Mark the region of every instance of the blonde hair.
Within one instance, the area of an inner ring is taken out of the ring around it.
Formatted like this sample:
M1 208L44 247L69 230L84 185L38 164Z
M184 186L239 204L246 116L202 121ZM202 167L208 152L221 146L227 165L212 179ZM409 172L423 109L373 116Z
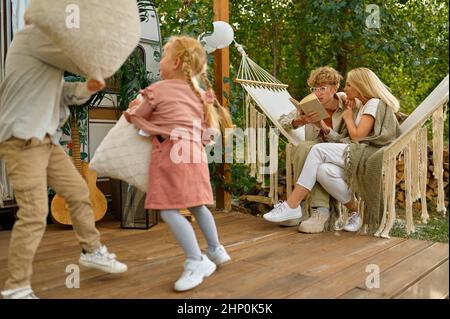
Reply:
M214 128L219 128L220 125L224 128L229 128L233 127L229 111L218 102L214 94L211 83L208 78L207 73L207 56L205 50L199 41L194 38L186 36L178 36L170 38L166 46L170 44L170 53L174 59L181 58L182 64L182 70L191 89L202 103L204 107L204 112L209 125ZM199 76L201 80L206 85L206 93L212 95L214 103L210 103L204 100L196 84L194 83L193 78Z
M311 87L315 87L317 86L326 84L336 86L336 88L340 88L339 87L340 82L343 78L340 73L333 68L328 66L324 66L326 67L321 67L311 71L310 75L307 81L308 85Z
M347 81L351 86L355 88L362 97L368 100L372 98L378 98L382 100L386 105L392 108L394 112L398 112L400 107L398 99L392 94L390 89L382 82L374 72L367 68L361 67L360 68L356 68L350 71L347 76Z

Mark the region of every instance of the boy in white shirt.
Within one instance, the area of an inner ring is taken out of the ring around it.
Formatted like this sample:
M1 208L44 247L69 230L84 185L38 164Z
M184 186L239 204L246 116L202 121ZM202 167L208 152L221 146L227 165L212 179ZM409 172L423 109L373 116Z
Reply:
M13 187L18 206L17 219L12 231L9 250L8 263L9 275L2 294L5 299L37 299L31 287L32 263L38 246L45 231L48 212L48 199L47 186L50 186L67 201L76 236L82 247L82 252L79 260L80 264L112 273L126 272L128 266L116 260L115 254L110 254L100 241L100 235L95 225L87 184L76 169L72 161L59 144L60 132L59 128L69 117L68 105L85 103L91 95L105 87L105 83L91 79L84 83L68 83L63 80L64 70L79 71L77 67L36 27L30 24L15 34L6 59L6 78L0 86L0 159L5 162L7 173Z

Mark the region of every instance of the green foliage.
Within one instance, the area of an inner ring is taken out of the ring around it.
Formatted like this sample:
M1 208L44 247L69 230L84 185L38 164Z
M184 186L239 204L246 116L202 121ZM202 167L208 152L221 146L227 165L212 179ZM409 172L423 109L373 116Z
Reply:
M164 44L170 36L177 35L190 35L195 37L208 30L212 30L213 12L213 5L212 1L200 0L185 0L181 1L163 0L155 0L154 2L160 21L161 34Z
M248 54L266 70L271 70L280 80L290 85L291 95L301 97L307 93L306 80L311 70L322 65L330 65L336 68L344 75L354 67L365 66L374 70L387 85L391 87L395 95L400 98L403 111L409 113L423 100L448 72L448 3L441 1L409 1L403 5L396 1L382 1L378 3L380 10L380 29L370 29L366 27L366 20L370 13L366 11L367 1L277 1L240 1L238 5L230 4L230 19L236 30L236 40L245 46ZM238 12L247 13L243 15Z
M247 53L260 65L271 72L283 82L290 85L289 90L293 96L301 97L307 93L306 81L310 71L315 68L324 65L334 66L345 76L348 70L360 66L370 67L392 89L394 94L400 99L403 112L411 113L448 72L448 1L420 0L400 1L386 0L378 2L380 13L380 28L369 28L365 25L371 11L366 12L368 1L306 0L242 0L230 2L230 23L234 28L236 41L244 45ZM213 14L213 2L204 0L176 2L168 0L154 1L161 20L161 33L166 40L171 35L183 33L195 36L212 28ZM231 47L230 54L231 68L238 68L240 59L238 52Z
M416 239L447 243L449 242L449 217L441 212L437 212L436 208L437 206L437 201L433 199L433 200L427 202L427 209L430 217L428 223L424 224L421 219L421 212L420 205L418 206L413 205L412 209L415 228L414 232L407 235L405 217L405 211L404 207L396 207L396 212L397 216L396 221L391 231L390 235L394 237L399 237Z
M209 165L211 177L212 186L216 186L220 185L225 191L230 192L233 196L237 197L243 194L247 194L252 193L256 190L257 186L256 178L249 175L250 171L249 167L247 165L238 163L230 166L232 181L234 181L230 184L225 183L223 177L217 174L217 165L213 163Z
M394 237L413 238L411 239L428 240L434 242L438 242L449 243L449 221L448 216L432 216L427 224L423 224L419 221L415 222L415 232L407 234L404 220L397 219L393 227L390 235Z
M70 111L72 115L75 115L77 119L79 136L81 145L87 145L88 141L87 142L88 132L87 134L88 126L87 124L88 120L88 110L89 106L96 106L100 103L104 96L104 92L98 92L92 96L85 103L81 105L69 106ZM67 82L85 82L85 78L81 76L71 74L66 72L64 79ZM71 128L70 119L61 127L62 133L68 136L71 136ZM82 151L80 154L81 160L87 160L87 153ZM61 140L60 144L64 146L72 142ZM69 155L72 156L72 151L69 147Z
M131 100L132 100L136 97L140 90L148 86L152 83L156 81L146 69L139 46L133 52L124 64L114 76L113 82L119 83L118 108L122 110L126 110Z

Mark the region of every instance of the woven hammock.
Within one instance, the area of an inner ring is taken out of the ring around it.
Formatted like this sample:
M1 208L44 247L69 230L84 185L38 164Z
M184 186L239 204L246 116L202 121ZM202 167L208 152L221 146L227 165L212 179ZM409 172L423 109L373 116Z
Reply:
M303 127L296 130L286 131L278 121L281 115L288 114L296 109L290 100L291 96L287 90L288 85L282 83L250 59L241 46L237 44L237 48L242 57L236 81L244 88L246 94L244 99L246 124L245 159L251 170L251 175L256 177L258 182L265 186L265 180L264 175L269 175L270 185L269 197L271 198L273 203L278 202L278 165L279 143L279 131L288 141L286 148L287 159L286 162L286 184L287 193L290 194L293 184L293 179L291 157L291 150L293 145L297 145L305 139L305 132ZM267 149L267 138L269 141L269 156L266 155ZM263 112L259 112L255 105ZM270 129L267 130L269 122Z

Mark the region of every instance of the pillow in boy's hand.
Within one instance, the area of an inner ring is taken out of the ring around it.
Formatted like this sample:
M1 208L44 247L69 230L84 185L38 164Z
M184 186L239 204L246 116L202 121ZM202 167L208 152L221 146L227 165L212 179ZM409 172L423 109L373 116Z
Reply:
M151 138L142 136L138 134L138 130L133 124L128 122L123 114L117 123L108 133L100 144L89 164L90 168L95 171L101 176L106 176L124 181L134 186L145 193L147 189L151 149L152 147Z
M84 72L83 76L100 80L110 77L118 70L135 48L139 42L141 30L139 12L136 0L31 0L27 10L27 14L32 22L36 26L49 36L53 43L58 47Z

